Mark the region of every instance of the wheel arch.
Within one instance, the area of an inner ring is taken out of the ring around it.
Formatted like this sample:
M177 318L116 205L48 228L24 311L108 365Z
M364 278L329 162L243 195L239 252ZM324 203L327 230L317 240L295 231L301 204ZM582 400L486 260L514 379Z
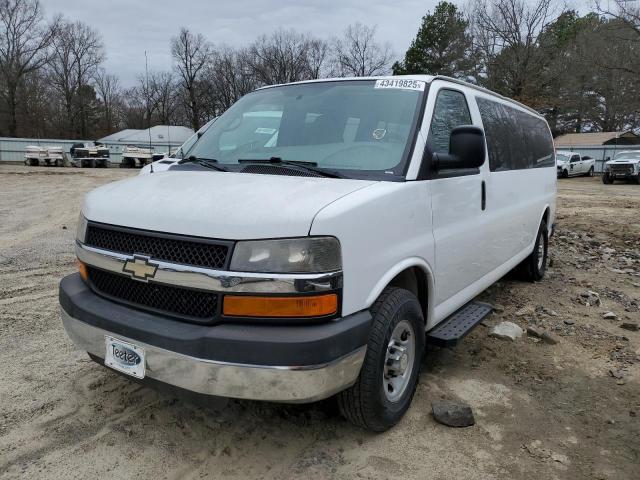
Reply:
M429 325L429 321L433 316L433 303L434 281L433 271L426 261L420 258L409 258L397 264L386 272L379 280L368 296L367 301L367 308L372 305L387 286L394 286L407 289L416 295L420 303L422 308L425 325Z

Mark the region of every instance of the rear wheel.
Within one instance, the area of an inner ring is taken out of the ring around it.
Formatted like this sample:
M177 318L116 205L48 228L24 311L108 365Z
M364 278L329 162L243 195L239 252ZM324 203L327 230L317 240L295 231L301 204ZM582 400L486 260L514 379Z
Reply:
M587 173L586 176L591 177L593 177L594 173L594 167L592 166Z
M533 282L541 280L544 276L546 270L546 266L548 253L548 232L546 222L543 220L540 225L533 251L520 265L521 273L525 280Z
M407 290L395 287L387 287L380 296L371 309L373 320L369 337L365 359L359 377L353 386L337 395L338 405L343 416L356 425L374 431L384 431L396 424L403 416L409 407L416 389L425 346L425 337L424 324L421 306L415 295Z
M614 180L608 172L604 172L602 176L602 182L605 184L613 184L614 182Z

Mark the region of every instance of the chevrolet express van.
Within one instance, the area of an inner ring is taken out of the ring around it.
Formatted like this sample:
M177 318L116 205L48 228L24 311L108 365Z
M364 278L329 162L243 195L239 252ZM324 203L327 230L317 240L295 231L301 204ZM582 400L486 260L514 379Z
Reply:
M529 108L481 88L445 77L402 76L310 81L262 88L243 97L220 117L169 170L114 182L87 194L79 221L76 248L80 271L60 281L61 318L71 339L97 362L140 380L163 383L207 395L280 402L312 402L336 395L341 412L355 425L381 432L398 422L411 404L427 344L452 346L489 313L490 307L473 298L515 267L532 282L543 278L555 211L556 171L552 136L545 120Z

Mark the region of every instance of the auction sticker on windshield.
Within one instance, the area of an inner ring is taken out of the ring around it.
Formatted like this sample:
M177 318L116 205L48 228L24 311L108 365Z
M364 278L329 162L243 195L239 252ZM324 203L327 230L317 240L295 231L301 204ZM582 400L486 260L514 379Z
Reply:
M376 81L374 88L377 89L383 89L387 88L413 90L424 91L425 87L425 82L420 80L400 79L380 79Z
M104 361L105 365L124 373L140 379L144 378L145 374L145 353L143 348L120 340L109 336L105 336L106 353Z

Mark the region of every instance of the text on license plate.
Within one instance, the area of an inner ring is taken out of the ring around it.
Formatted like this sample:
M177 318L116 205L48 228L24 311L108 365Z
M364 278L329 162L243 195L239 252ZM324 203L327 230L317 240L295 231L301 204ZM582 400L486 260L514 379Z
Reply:
M110 336L105 336L105 365L119 371L138 378L144 378L145 374L145 353L143 348L138 346L118 339Z

